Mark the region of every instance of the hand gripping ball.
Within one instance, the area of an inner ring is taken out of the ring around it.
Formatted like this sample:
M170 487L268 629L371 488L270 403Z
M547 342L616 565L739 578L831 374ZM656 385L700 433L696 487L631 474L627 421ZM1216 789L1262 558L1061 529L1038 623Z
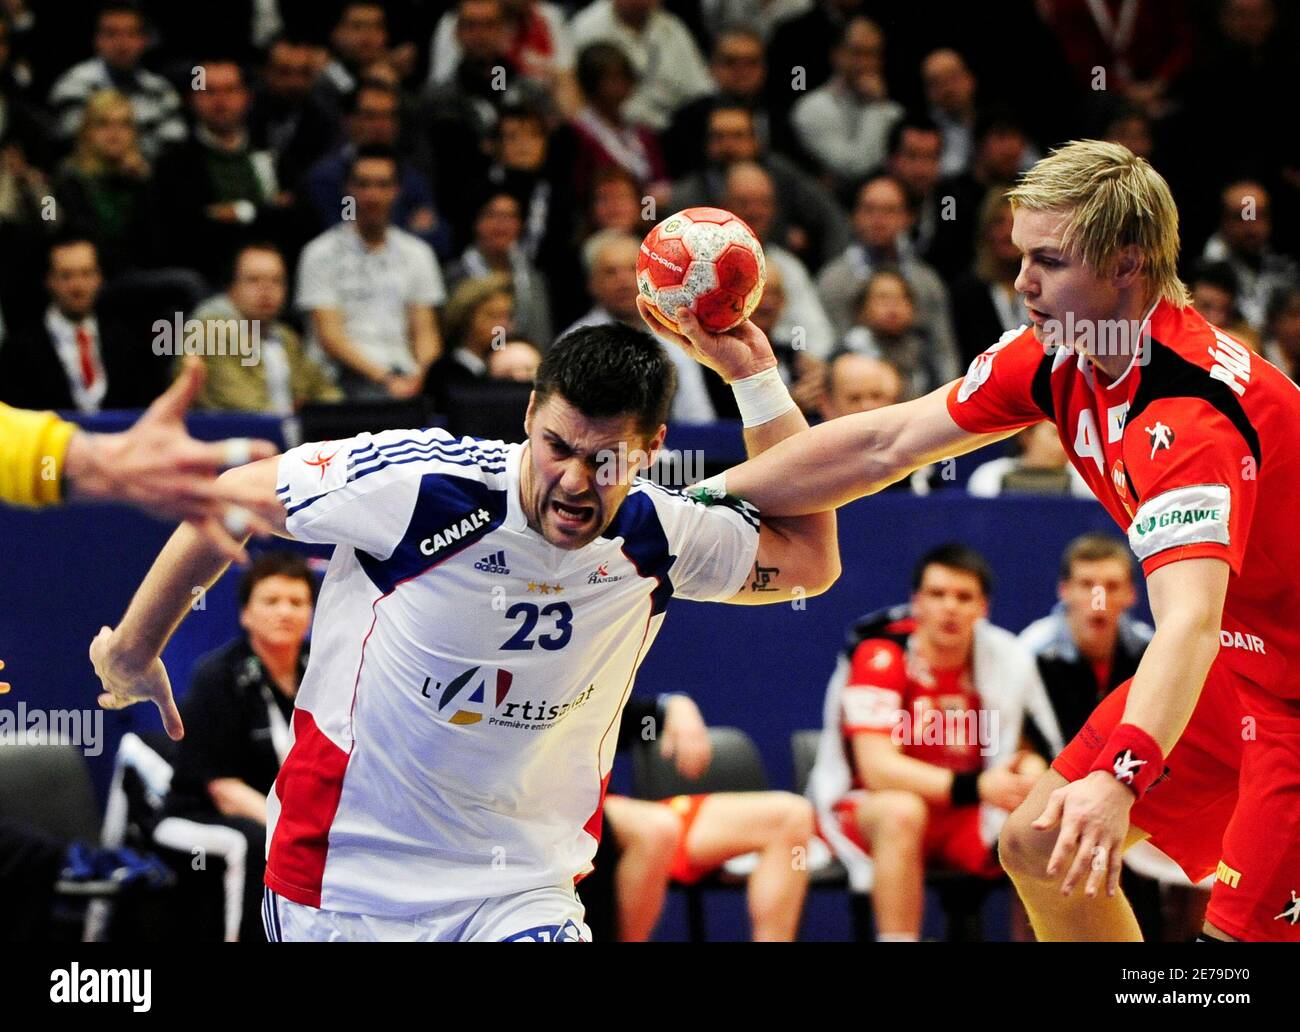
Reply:
M759 303L765 283L765 260L761 245L748 225L732 213L718 208L696 206L669 216L649 232L640 245L637 266L637 289L650 305L653 315L672 331L679 331L673 315L680 306L690 307L704 328L713 333L725 332L747 319Z

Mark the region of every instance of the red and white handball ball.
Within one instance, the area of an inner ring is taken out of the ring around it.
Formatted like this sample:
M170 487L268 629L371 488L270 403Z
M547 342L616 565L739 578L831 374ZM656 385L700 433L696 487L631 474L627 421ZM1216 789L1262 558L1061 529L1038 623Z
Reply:
M637 264L637 289L649 304L653 315L672 331L679 331L673 314L682 306L691 309L704 328L713 333L725 332L745 320L758 305L765 283L765 259L761 245L749 226L731 212L713 207L692 207L666 218L648 233L641 244Z

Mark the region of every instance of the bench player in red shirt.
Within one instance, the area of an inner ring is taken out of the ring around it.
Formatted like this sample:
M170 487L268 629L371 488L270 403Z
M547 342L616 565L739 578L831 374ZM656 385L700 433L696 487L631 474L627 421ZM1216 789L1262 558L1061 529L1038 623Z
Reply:
M964 378L919 400L834 420L788 440L700 488L740 495L768 515L793 515L841 505L899 479L924 464L970 451L1045 419L1055 422L1070 459L1127 535L1144 568L1157 631L1134 677L1106 698L1003 828L999 851L1041 939L1137 939L1139 928L1118 886L1123 849L1146 837L1177 860L1194 882L1218 872L1203 932L1208 938L1300 941L1300 546L1292 526L1300 503L1300 394L1278 370L1196 313L1177 273L1178 215L1166 183L1148 164L1117 144L1083 141L1063 147L1034 166L1010 194L1014 210L1013 239L1024 256L1015 287L1024 296L1032 326L1008 333L974 361Z

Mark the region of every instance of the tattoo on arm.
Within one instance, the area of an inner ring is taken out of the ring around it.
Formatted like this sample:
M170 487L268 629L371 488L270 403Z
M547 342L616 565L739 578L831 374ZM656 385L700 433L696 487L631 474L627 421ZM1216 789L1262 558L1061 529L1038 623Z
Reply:
M766 567L755 563L754 570L754 578L751 584L751 591L757 592L778 590L773 583L780 575L780 569L774 566Z

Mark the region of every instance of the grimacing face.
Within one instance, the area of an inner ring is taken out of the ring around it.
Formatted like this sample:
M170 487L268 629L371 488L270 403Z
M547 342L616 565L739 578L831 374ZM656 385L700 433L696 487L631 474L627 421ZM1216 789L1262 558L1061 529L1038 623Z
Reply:
M662 424L651 438L646 436L631 413L601 418L587 417L557 393L540 402L534 393L524 421L529 443L521 472L521 501L530 526L556 547L573 551L592 542L609 526L629 492L638 473L648 467L663 443L667 428Z

